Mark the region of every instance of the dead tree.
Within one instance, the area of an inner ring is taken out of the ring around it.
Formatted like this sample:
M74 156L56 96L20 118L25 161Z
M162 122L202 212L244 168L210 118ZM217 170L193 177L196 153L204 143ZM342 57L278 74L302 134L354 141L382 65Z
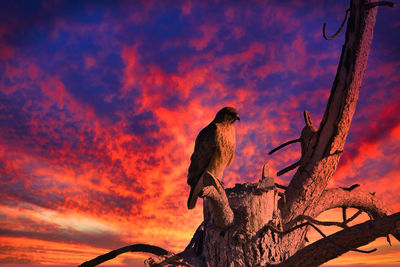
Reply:
M386 205L374 195L364 191L357 184L347 188L338 188L326 189L328 182L334 174L343 151L345 142L355 110L371 44L378 6L387 5L393 7L391 2L376 2L369 0L352 0L341 28L343 28L349 12L345 41L336 75L324 115L319 127L315 127L307 111L304 112L305 124L299 139L287 143L270 152L274 152L283 146L297 141L301 143L301 159L296 163L281 171L278 175L295 168L297 169L288 186L277 185L264 166L262 177L258 183L237 185L233 188L225 189L208 173L204 174L205 187L201 194L204 199L204 220L195 233L187 248L179 254L174 254L152 246L136 247L131 246L114 251L82 264L81 266L93 266L126 251L143 251L152 252L160 256L145 260L146 266L318 266L351 250L369 254L375 250L363 251L356 248L367 244L379 237L392 235L400 240L400 213L391 214ZM343 208L343 217L341 222L322 222L315 219L320 213L335 208ZM334 225L344 229L328 237L317 227L321 225ZM313 228L322 235L321 239L306 246L306 233ZM347 225L363 212L367 213L371 220L351 227ZM348 219L346 208L355 208L359 211ZM325 36L325 26L322 33L326 39L334 38Z

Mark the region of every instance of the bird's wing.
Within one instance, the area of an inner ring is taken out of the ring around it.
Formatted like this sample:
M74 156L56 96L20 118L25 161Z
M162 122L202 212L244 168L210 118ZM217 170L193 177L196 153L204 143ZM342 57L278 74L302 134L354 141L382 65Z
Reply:
M226 167L229 167L231 165L234 158L236 147L236 140L235 133L233 133L233 137L231 138L234 138L230 141L232 141L232 147L230 149L230 157L227 163Z
M191 163L189 167L188 172L187 183L192 187L196 186L197 183L201 176L208 166L214 153L215 153L217 144L216 143L216 131L217 129L215 124L211 123L206 127L202 130L201 130L196 139L194 151L191 157Z

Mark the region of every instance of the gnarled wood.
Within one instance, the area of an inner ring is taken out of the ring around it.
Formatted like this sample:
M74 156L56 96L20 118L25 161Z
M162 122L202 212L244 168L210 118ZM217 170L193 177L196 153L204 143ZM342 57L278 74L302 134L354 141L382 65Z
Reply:
M350 191L345 190L341 188L332 188L324 191L319 201L319 205L314 208L310 215L313 217L316 217L323 212L334 208L345 207L352 208L356 208L369 213L375 218L382 217L391 213L391 210L387 208L386 204L375 196L368 192L364 191L360 188L355 189Z
M204 175L204 184L205 186L202 191L200 196L207 199L208 207L209 211L206 215L213 216L207 219L212 220L214 224L223 229L230 226L233 222L234 218L234 215L229 203L224 189L220 181L214 177L211 173L207 172Z
M356 106L363 76L365 69L373 36L373 31L376 17L377 9L366 8L366 4L372 1L351 1L350 16L347 27L346 38L334 83L331 92L325 112L317 134L313 135L307 140L302 140L302 144L306 142L307 149L305 155L302 155L302 164L292 179L286 192L286 207L281 206L282 210L283 220L286 222L301 214L307 213L308 207L313 206L325 189L328 182L334 173L341 155L338 151L343 151L344 145ZM310 127L307 124L303 131Z
M370 243L379 237L383 237L389 234L400 230L400 212L392 215L372 220L347 228L332 235L327 238L319 240L298 251L294 255L284 262L276 266L294 267L297 266L318 266L330 260L338 257L349 250L345 248L356 248ZM336 246L340 243L341 247Z

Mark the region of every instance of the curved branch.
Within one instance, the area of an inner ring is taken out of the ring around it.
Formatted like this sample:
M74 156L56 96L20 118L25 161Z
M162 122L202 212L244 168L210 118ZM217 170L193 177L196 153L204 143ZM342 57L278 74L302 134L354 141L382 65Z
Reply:
M335 188L329 189L324 191L319 200L319 205L317 205L311 213L311 216L315 218L316 217L323 212L335 208L356 208L367 213L371 218L375 219L386 216L392 212L387 206L384 202L379 199L374 195L362 190L358 187L350 191L345 188ZM393 233L393 235L396 239L400 241L400 230L399 232ZM348 220L353 219L355 215Z
M380 6L388 6L392 8L394 7L394 3L389 1L380 1L378 2L374 2L367 4L367 8L372 8Z
M345 253L349 251L347 248L356 248L370 243L379 237L383 237L389 234L400 231L400 213L395 213L395 214L372 220L366 222L352 227L347 228L334 234L329 236L330 241L326 238L319 240L311 244L300 250L284 262L275 266L318 266ZM331 241L341 245L339 248L334 244ZM318 254L318 258L314 256Z
M329 37L327 36L325 31L326 25L326 23L323 24L323 37L327 40L331 40L335 38L342 30L348 17L348 13L350 12L350 9L347 9L346 12L345 18L342 23L341 25L335 34Z
M277 176L280 176L294 169L300 165L301 161L297 161L299 162L296 162L285 168L277 172Z
M324 191L319 200L319 205L316 206L312 212L311 216L315 218L316 217L323 212L330 209L343 207L346 208L356 208L363 211L371 214L374 218L378 218L386 215L392 212L387 207L384 202L368 192L362 190L358 187L350 191L343 188L335 188L329 189Z
M158 256L170 254L171 253L162 248L156 246L144 244L135 244L133 245L132 245L120 248L99 256L91 260L85 262L78 266L79 267L92 267L97 265L114 258L121 254L128 252L145 252L154 254Z
M287 142L284 142L286 143L280 145L269 152L268 151L268 155L270 155L279 150L291 144L298 142L300 142L300 138L298 139L291 140Z

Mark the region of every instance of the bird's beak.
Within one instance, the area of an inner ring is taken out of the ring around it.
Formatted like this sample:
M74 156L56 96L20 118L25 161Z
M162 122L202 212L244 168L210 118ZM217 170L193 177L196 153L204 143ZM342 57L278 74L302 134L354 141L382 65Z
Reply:
M240 117L238 116L237 115L236 120L240 121Z

